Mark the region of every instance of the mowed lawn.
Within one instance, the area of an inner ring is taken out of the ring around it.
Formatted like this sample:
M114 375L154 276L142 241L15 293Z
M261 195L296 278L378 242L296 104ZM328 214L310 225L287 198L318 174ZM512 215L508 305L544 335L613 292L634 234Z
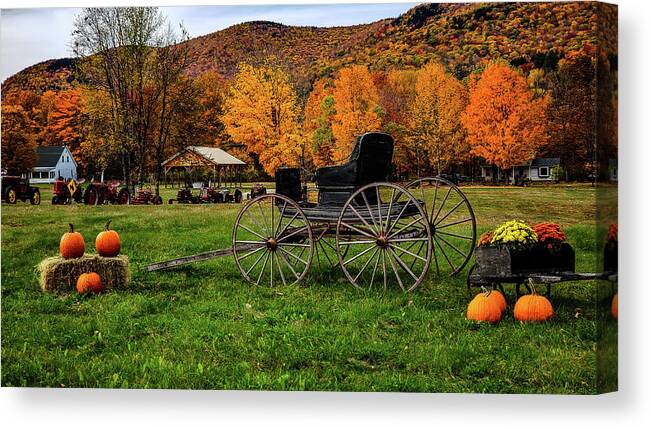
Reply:
M597 284L590 282L564 283L553 288L554 318L545 324L521 325L512 318L513 287L508 285L509 311L498 325L474 325L464 318L469 297L465 287L465 271L455 278L430 276L416 291L404 294L398 290L362 292L349 285L340 269L314 265L303 284L272 288L247 284L241 277L231 256L149 274L141 268L148 263L230 246L231 229L240 205L82 206L51 206L49 189L43 188L43 205L36 207L23 203L2 206L2 386L83 387L385 391L548 393L597 393L598 319L595 302ZM476 212L479 234L513 217L533 222L545 220L560 222L577 253L577 271L594 271L599 237L595 237L596 192L588 186L570 187L497 188L477 187L464 189ZM45 294L39 290L35 267L42 258L57 254L60 237L71 221L86 238L87 251L94 251L94 238L109 218L122 237L123 253L130 257L133 275L129 289L95 296ZM616 322L605 319L606 334L615 335ZM165 201L175 192L166 189Z

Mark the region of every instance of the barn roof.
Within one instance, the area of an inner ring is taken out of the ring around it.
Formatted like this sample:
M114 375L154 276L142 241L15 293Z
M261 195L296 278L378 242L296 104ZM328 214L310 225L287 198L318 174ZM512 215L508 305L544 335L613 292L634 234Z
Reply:
M245 165L245 162L242 161L223 150L215 147L195 146L189 146L184 149L163 162L163 166L170 164L169 167L181 166L187 163L189 165L194 163L189 155L192 154L196 155L203 159L202 163L204 162L209 164L211 163L217 166L222 165Z
M194 146L190 146L186 149L192 150L201 155L211 160L215 163L221 165L245 165L245 162L240 160L221 149L214 147Z
M59 160L64 149L64 146L55 146L51 147L37 147L36 151L37 155L37 161L35 167L55 167Z

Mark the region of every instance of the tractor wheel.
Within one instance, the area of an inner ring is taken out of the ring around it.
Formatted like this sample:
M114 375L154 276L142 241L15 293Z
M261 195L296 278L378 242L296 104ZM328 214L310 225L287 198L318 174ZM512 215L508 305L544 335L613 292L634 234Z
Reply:
M84 200L85 204L90 205L97 205L99 200L99 197L97 189L91 187L87 189Z
M156 205L161 205L163 202L163 200L161 196L159 195L154 197L152 202Z
M59 204L59 198L57 196L53 196L52 200L52 204L55 205Z
M17 201L17 193L14 187L9 187L6 192L6 199L9 204L15 204Z
M125 188L118 193L117 200L120 205L130 204L130 199L131 201L129 190Z
M38 189L34 189L32 192L30 199L30 204L35 205L40 205L41 199L40 191Z

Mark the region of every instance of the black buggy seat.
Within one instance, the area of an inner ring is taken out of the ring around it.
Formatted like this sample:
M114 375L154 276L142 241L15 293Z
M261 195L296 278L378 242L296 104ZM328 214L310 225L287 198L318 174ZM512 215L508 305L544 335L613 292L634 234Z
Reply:
M329 166L317 169L315 173L314 180L319 191L319 205L343 205L353 192L363 186L371 183L387 181L391 168L394 142L392 137L388 134L376 132L370 132L357 137L354 147L347 163L336 166Z

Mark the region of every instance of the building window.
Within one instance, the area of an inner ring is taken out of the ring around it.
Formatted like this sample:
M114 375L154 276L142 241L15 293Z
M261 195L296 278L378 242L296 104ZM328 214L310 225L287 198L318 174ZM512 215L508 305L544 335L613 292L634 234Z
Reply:
M49 174L49 178L55 178L55 173L54 171L50 171Z
M539 170L539 176L543 178L548 177L549 177L549 167L540 167Z

